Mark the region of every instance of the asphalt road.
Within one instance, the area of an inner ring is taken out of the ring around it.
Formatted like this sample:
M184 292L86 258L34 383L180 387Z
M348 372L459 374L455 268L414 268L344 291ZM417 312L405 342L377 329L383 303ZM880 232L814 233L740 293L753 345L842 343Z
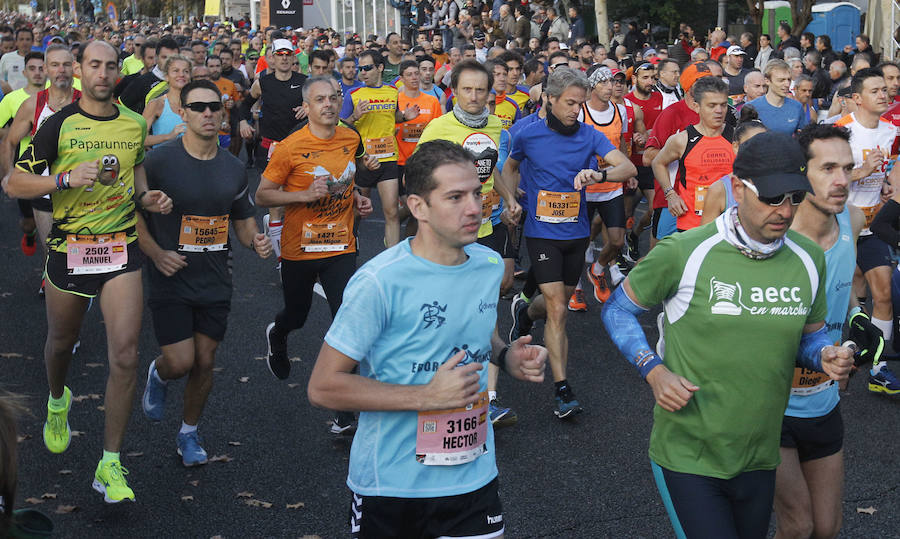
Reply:
M290 336L289 354L296 359L289 380L275 380L261 359L265 352L263 329L282 305L280 285L272 261L262 261L245 248L235 252L235 291L228 333L219 350L215 384L200 427L208 453L221 459L202 467L185 470L175 452L175 436L179 427L183 381L171 383L164 422L153 424L142 415L139 402L149 364L158 353L147 311L141 336L138 390L122 454L138 502L107 506L90 485L102 449L103 399L107 369L103 322L98 307L89 312L67 382L78 400L70 413L71 428L79 433L65 453L56 456L45 449L41 436L47 391L42 355L46 326L44 307L36 292L40 282L40 256L25 258L20 251L16 204L4 196L0 202L0 385L26 395L32 415L20 420L18 507L35 507L52 516L58 537L347 537L350 494L345 485L350 443L348 438L335 438L326 431L330 413L309 406L305 386L331 317L324 299L316 297L307 325ZM652 479L647 453L653 401L651 391L615 349L600 322L600 307L591 297L589 312L570 315L569 379L586 411L574 421L562 423L553 416L553 387L549 375L541 387L501 377L500 390L503 401L518 412L519 424L497 432L497 449L507 538L669 537L673 534ZM867 393L865 376L855 376L843 398L846 468L842 537L899 537L900 497L900 402ZM381 248L382 225L376 218L361 226L361 262L375 255ZM499 302L501 329L509 327L508 301ZM642 320L651 342L657 337L653 315ZM858 508L874 507L875 514L858 513ZM534 335L540 340L543 327L539 324Z

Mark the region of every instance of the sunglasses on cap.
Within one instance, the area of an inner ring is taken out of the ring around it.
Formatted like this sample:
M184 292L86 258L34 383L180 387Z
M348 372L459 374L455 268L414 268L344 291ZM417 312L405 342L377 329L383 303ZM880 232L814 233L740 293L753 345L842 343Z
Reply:
M199 113L203 113L208 107L211 112L216 112L220 111L223 107L222 101L214 101L212 102L194 102L185 104L184 106L192 111Z
M786 199L790 199L791 205L796 206L800 205L803 201L807 193L806 191L798 191L787 193L774 197L764 197L760 195L755 185L745 180L741 179L742 183L755 194L760 201L771 206L780 206L784 203Z
M362 72L367 72L371 70L375 69L376 65L374 64L370 64L366 65L362 65L358 66L358 70Z

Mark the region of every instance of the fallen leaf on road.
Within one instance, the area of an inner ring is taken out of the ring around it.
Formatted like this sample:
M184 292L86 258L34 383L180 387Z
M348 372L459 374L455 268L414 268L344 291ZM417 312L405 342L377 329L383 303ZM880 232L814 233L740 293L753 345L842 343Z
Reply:
M298 502L294 504L286 504L286 508L289 509L297 509L305 507L305 506L304 502Z
M133 452L126 453L126 456L129 457L141 457L145 454L143 452L135 451Z
M44 500L38 498L30 497L25 499L25 502L31 504L40 504L44 503Z
M209 458L209 462L229 462L233 460L234 459L226 454L222 454L224 455L219 455Z
M65 469L59 471L59 474L64 475L69 475L73 473L72 470Z
M89 368L99 368L104 366L104 364L100 363L85 363L84 365Z
M867 514L872 515L877 511L875 508L870 506L871 507L863 508L857 508L857 513L863 513Z
M291 362L300 362L301 360L301 358L299 357L292 357L288 360Z
M100 411L105 411L105 407L106 406L100 405L95 408Z
M215 372L220 372L224 370L224 368L220 367L214 367L213 370Z
M75 402L81 402L90 398L89 395L79 395L74 397L71 399Z
M195 487L198 486L200 481L198 480L191 480L193 481L189 481L188 483Z
M84 435L84 431L72 430L71 431L71 436L76 437Z
M45 500L48 499L55 499L57 498L57 494L55 493L45 493L43 494L42 494L41 498Z
M247 499L243 502L250 506L256 507L271 508L273 504L272 503L254 499Z
M184 495L182 496L181 497L181 501L193 501L194 499L195 498L191 495Z
M32 436L28 434L23 434L25 435L18 435L17 438L17 443L20 443L24 441L28 440L32 438Z
M254 493L246 491L242 491L244 492L237 493L236 497L241 498L252 498L254 495Z
M100 400L102 396L103 395L97 394L89 394L88 396L93 400Z
M249 377L244 376L239 378L238 381L242 383L246 383L249 381Z
M230 441L229 440L228 445L233 446L240 446L242 445L241 442L235 441Z
M264 356L257 356L259 357L254 357L254 360L258 360L260 361L268 359Z
M54 513L61 514L68 514L76 511L79 507L72 505L59 505Z
M0 358L8 358L6 359L13 358L19 358L23 357L22 354L18 353L4 352L5 353L0 353Z
M289 382L288 387L292 389L297 387L301 385L302 384L296 383L290 383Z
M4 298L12 295L12 293L10 292L2 292L4 293L0 293L0 297L2 297Z

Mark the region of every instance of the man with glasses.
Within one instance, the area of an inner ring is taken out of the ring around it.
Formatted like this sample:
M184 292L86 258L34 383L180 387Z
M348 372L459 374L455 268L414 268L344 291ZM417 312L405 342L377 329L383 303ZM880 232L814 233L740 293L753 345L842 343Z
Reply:
M796 365L827 375L832 381L846 380L853 361L850 348L833 346L824 323L827 313L824 252L815 242L789 229L798 206L813 189L805 174L807 161L799 144L788 135L766 132L746 141L737 157L731 179L737 205L709 224L664 239L639 263L613 295L603 312L603 324L621 352L639 371L651 387L656 401L649 453L656 483L678 537L765 537L773 504L782 422ZM659 302L664 304L665 355L661 358L651 350L637 317Z
M657 87L663 98L663 110L679 101L684 97L684 93L679 86L679 78L681 71L677 61L672 59L661 60L657 65L658 81Z
M205 464L208 460L197 427L212 386L216 350L225 335L232 294L229 229L243 246L252 249L263 259L272 252L270 239L258 230L245 171L239 160L218 147L217 131L224 118L221 94L214 83L204 80L190 82L181 90L181 116L187 127L184 136L154 148L145 161L148 187L171 193L178 201L177 209L166 215L152 214L138 221L139 248L154 262L149 268L149 305L162 355L150 364L142 405L145 415L155 422L163 419L168 382L187 376L181 426L176 438L177 451L186 467Z
M139 34L133 38L133 53L122 61L122 66L120 74L122 78L132 74L141 72L144 68L144 64L142 60L142 50L147 39L143 34Z
M261 140L254 159L259 169L264 169L273 150L274 145L291 133L298 120L306 118L306 111L302 106L303 100L302 89L307 77L292 70L294 55L293 47L289 39L274 39L270 48L273 52L271 65L274 69L273 73L262 74L255 80L246 99L241 102L239 129L242 139L251 140L258 129ZM281 257L280 239L283 213L279 207L273 207L263 219L266 232L271 239L276 257ZM262 97L261 111L257 128L251 127L250 123L252 116L251 107Z

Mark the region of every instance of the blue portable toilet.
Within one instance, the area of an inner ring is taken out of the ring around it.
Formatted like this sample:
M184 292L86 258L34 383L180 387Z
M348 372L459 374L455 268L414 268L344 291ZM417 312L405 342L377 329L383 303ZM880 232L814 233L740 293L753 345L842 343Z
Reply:
M860 9L855 4L847 2L817 4L812 7L812 20L805 30L816 35L828 35L831 40L833 50L840 51L847 45L855 46L855 38L860 32Z

